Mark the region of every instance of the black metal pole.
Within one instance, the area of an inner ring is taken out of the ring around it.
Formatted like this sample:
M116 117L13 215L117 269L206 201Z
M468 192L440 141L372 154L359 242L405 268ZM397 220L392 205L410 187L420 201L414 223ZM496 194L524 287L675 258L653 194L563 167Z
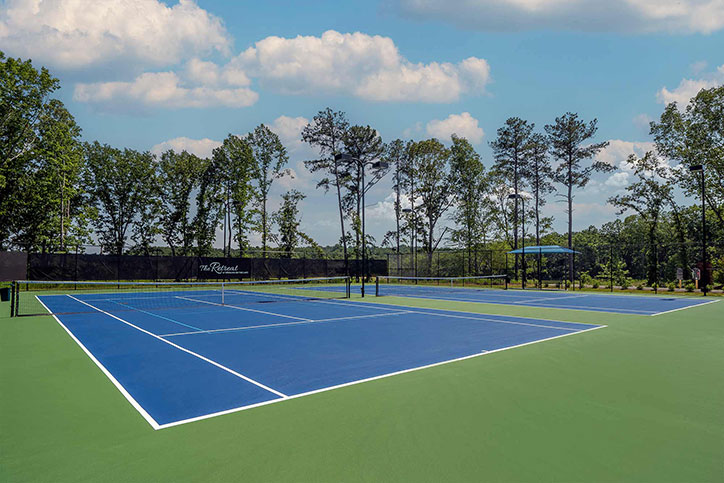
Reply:
M702 291L704 296L707 296L708 275L706 253L707 235L705 209L705 180L703 166L701 172L701 188L702 210L702 275Z
M525 290L526 286L527 267L526 265L525 242L525 216L524 199L521 195L522 217L522 262L522 268L523 272L522 277L522 289Z
M361 297L364 298L365 294L365 279L367 275L366 256L365 224L365 177L364 179L365 171L365 165L358 158L358 162L361 166L361 179L362 201L362 274L361 293Z

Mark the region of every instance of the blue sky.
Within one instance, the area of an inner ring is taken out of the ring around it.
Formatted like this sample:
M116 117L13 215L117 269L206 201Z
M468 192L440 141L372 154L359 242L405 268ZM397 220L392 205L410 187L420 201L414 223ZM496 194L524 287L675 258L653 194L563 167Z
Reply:
M548 0L383 0L379 2L263 2L123 0L70 1L46 0L35 9L31 0L0 0L0 50L48 66L64 85L59 94L83 129L84 138L141 150L186 149L205 155L229 133L244 134L262 122L276 130L289 148L296 177L282 181L275 189L275 202L281 192L293 187L309 194L302 206L304 229L322 244L337 241L334 198L314 189L315 179L300 163L313 155L299 140L299 129L319 110L328 106L346 112L352 122L373 125L385 139L439 137L446 140L454 131L471 139L489 167L492 161L488 143L508 116L518 116L534 122L539 129L566 111L578 112L583 119L599 118L598 141L611 140L611 146L600 157L622 168L616 175L601 175L576 198L574 229L615 219L615 211L605 200L631 180L621 163L632 151L640 154L651 148L647 122L658 117L667 101L685 102L701 88L724 83L724 0L612 0L608 2ZM369 229L379 240L393 224L389 183L383 180L370 195ZM551 199L546 213L556 217L555 229L565 229L563 206Z

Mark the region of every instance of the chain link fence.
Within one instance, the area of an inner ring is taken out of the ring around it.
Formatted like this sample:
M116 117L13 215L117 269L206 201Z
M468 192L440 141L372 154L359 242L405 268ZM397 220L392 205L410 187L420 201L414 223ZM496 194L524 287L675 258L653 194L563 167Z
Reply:
M571 288L571 271L575 289L663 291L678 292L698 292L704 279L708 280L707 288L715 293L721 292L724 282L724 246L714 245L706 247L707 266L702 265L702 247L693 243L650 244L618 242L607 244L585 245L574 245L575 254L539 254L532 252L524 256L508 254L509 249L496 248L471 250L451 249L441 249L432 254L422 253L413 254L409 249L398 253L386 253L388 276L437 276L441 277L507 275L513 287L522 287L525 279L526 288ZM697 274L702 280L696 280Z

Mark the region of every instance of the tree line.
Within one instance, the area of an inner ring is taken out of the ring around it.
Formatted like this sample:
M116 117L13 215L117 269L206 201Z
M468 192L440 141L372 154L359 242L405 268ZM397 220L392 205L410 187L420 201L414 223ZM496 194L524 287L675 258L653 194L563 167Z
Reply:
M300 227L299 203L306 195L293 189L282 196L282 207L271 213L268 206L271 187L278 178L289 176L287 151L278 136L263 123L245 136L229 135L208 159L170 150L159 155L80 140L81 130L62 102L51 97L60 84L45 68L35 69L29 60L6 58L0 51L0 81L2 88L0 123L0 249L15 247L30 251L60 251L97 239L108 253L120 253L130 244L134 253L148 253L160 239L176 255L208 255L220 229L224 255L231 256L232 247L242 256L250 247L250 234L258 232L264 253L272 243L289 254L300 244L318 246ZM400 252L402 245L419 247L431 265L433 253L445 242L471 253L495 240L517 249L523 240L537 245L551 233L552 218L543 212L552 195L566 203L567 229L564 244L574 248L573 200L597 172L611 172L619 168L596 159L607 142L593 142L598 128L596 119L586 120L569 111L537 131L535 124L518 117L508 118L490 143L494 159L489 169L468 139L453 135L449 143L437 139L384 141L370 125L351 125L344 113L328 108L319 112L302 131L302 140L318 151L317 158L305 161L306 168L320 177L316 188L331 191L336 199L342 257L361 258L363 195L385 177L390 177L394 194L395 227L379 243ZM699 177L687 168L702 163L707 183L706 208L718 223L713 231L719 233L724 222L724 167L722 115L724 87L703 90L683 109L671 103L650 127L656 148L641 157L632 155L625 164L633 180L622 193L608 199L623 213L635 215L650 250L662 240L661 220L672 226L675 239L685 243L692 233L683 217L688 207L678 203L680 191L690 198L700 195ZM372 247L378 242L367 234L366 245Z

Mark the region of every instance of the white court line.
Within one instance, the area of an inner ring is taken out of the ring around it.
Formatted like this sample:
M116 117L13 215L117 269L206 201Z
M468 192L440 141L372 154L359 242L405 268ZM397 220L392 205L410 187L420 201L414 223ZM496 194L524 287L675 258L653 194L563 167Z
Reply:
M304 321L269 324L261 324L257 325L206 330L166 334L159 335L162 337L169 337L190 335L215 333L237 331L262 328L268 328L309 324L356 319L375 318L379 317L400 315L410 313L410 311L399 311L401 312L367 315L342 317Z
M538 343L591 331L607 327L606 325L602 325L570 333L559 335L520 344L482 352L430 364L371 377L302 393L291 395L285 398L272 400L245 406L230 409L161 425L158 429L163 429L232 413L307 396L337 389L367 382L425 369L478 357Z
M155 430L161 429L161 425L147 412L106 368L60 320L36 295L38 301L86 354L101 370L109 379L113 384L128 401L142 416L152 427Z
M194 329L198 331L203 330L197 327L186 324L164 316L143 310L135 307L111 300L108 300L109 302L114 303L123 307L129 308L139 312L171 322L185 327Z
M66 295L76 301L90 307L127 325L155 338L180 350L198 358L227 372L270 392L271 392L283 398L287 398L288 396L255 380L233 370L199 354L167 340L153 333L122 319L108 312L102 310L90 304L76 298L70 295Z
M651 315L651 311L631 309L617 309L613 310L607 307L597 306L566 306L562 305L556 306L549 306L556 301L549 302L535 302L539 305L529 305L529 307L536 308L545 308L567 310L579 310L589 312L593 311L597 312L618 314L631 315ZM513 305L515 302L504 301L506 302L485 300L459 299L448 297L443 298L430 296L415 295L413 296L401 296L401 298L414 298L430 300L445 301L456 301L481 304L508 305ZM442 310L449 310L447 309L439 309Z
M525 303L543 301L552 301L546 303L554 303L551 297L538 297L540 298L527 299L510 302L514 304L519 303ZM575 295L559 296L555 297L555 301L562 299L570 298L574 298L587 297L587 294L577 294Z
M268 315L272 315L287 318L304 321L311 321L311 319L304 318L281 314L279 313L269 312L255 309L245 308L227 304L222 304L201 300L193 299L181 296L175 296L178 298L190 301L203 303L221 307L239 310L260 313Z
M717 302L719 302L719 300L711 300L711 301L679 308L661 312L651 314L651 316L656 316L673 312L684 310L709 304Z
M477 313L463 310L447 309L434 309L412 305L398 304L394 304L395 309L389 306L393 304L387 304L380 302L368 302L355 299L346 302L342 301L337 302L331 301L313 301L315 302L347 306L350 304L356 304L363 307L377 310L398 311L400 307L405 307L415 309L419 312L430 315L437 315L442 316L448 313L462 313L479 315ZM501 317L505 317L519 319L528 319L548 322L584 325L596 325L591 323L564 321L534 317L515 315L481 314L480 315L495 315ZM421 310L439 311L437 312L421 312ZM512 320L507 323L514 323ZM441 299L433 299L438 301Z
M438 314L416 311L409 311L413 313L428 315L434 315L442 317L448 317L475 320L498 323L508 324L529 326L553 329L562 330L567 330L580 331L580 329L565 327L561 327L530 323L500 320L481 317L466 316L446 314ZM573 324L579 324L575 322L567 322Z

